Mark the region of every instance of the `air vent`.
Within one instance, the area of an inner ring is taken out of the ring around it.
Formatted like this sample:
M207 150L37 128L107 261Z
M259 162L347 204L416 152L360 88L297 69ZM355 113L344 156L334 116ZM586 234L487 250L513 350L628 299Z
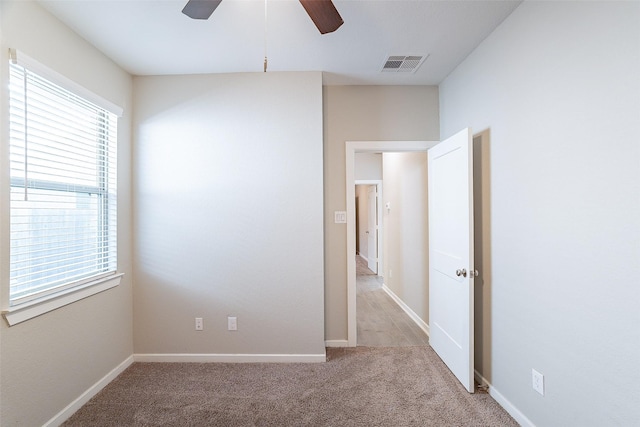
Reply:
M414 73L420 66L429 55L414 55L412 56L390 56L386 59L381 71L384 72L409 73Z

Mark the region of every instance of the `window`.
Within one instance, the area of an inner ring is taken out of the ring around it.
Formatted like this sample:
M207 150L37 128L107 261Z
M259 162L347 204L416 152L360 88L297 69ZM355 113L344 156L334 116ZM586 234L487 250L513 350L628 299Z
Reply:
M81 288L101 278L114 274L117 270L116 153L117 118L115 114L37 74L27 67L12 61L10 68L9 108L10 198L10 276L9 308L57 296L66 291Z

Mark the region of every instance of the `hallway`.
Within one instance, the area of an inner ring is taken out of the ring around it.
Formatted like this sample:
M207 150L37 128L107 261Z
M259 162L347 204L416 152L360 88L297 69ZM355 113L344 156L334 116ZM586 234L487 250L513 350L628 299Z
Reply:
M428 337L382 288L383 278L374 274L367 266L366 261L359 256L356 257L357 294L356 298L357 314L357 346L376 347L397 347L420 346L428 345Z

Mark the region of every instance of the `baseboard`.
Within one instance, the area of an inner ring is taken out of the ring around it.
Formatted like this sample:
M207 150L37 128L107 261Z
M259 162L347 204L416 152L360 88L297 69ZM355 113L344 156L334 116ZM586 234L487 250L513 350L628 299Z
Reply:
M521 425L519 426L528 427L535 427L535 425L503 395L487 380L475 369L475 380L481 385L487 387L491 397Z
M326 362L326 353L320 354L134 354L133 358L135 362L181 362L204 363L319 363Z
M56 427L61 425L94 396L113 380L121 373L132 364L134 360L134 356L130 356L112 370L106 375L83 393L66 407L43 425L43 427Z
M364 260L364 262L368 264L368 258L365 256L359 253L357 255Z
M325 347L347 347L349 346L348 341L349 340L326 340L325 343Z
M383 283L382 288L405 312L425 333L428 336L430 336L430 332L429 325L424 321L403 301L389 288Z

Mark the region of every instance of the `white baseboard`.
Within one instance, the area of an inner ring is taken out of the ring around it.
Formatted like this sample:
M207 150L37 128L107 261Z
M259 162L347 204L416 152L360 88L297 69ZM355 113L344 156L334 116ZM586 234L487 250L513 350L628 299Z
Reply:
M403 301L384 284L383 283L382 288L405 312L425 333L428 336L430 336L430 332L429 325L424 321Z
M360 253L358 253L358 256L364 260L366 264L367 263L368 265L368 258Z
M130 356L112 370L106 375L83 393L66 407L61 411L45 423L42 427L55 427L59 426L69 418L79 409L101 390L112 381L121 373L132 364L134 360L134 356Z
M264 362L269 363L319 363L326 362L326 353L320 354L134 354L133 359L137 362L182 362L205 363L260 363Z
M328 347L348 347L349 345L348 340L326 340L325 342L325 346Z
M535 425L503 395L487 380L475 369L475 378L477 382L483 386L487 386L490 396L518 422L522 427L535 427Z

